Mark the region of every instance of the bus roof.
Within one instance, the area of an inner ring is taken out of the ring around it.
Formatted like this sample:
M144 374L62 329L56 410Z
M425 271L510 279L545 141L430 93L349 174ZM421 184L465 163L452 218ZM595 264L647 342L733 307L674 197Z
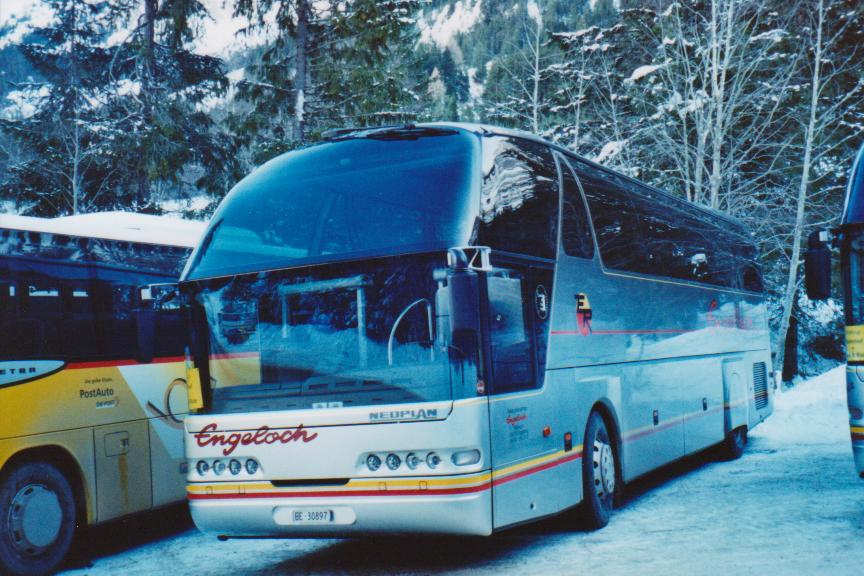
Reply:
M539 136L525 131L478 123L446 122L425 123L344 129L331 131L330 138L325 133L325 141L329 140L356 137L363 138L376 133L430 129L451 129L460 130L480 135L496 135L512 137L533 141L550 147L562 153L603 170L613 172L619 176L638 183L651 189L674 202L686 202L690 208L695 210L707 219L715 218L735 226L740 234L750 237L747 227L738 219L728 214L697 203L692 203L663 189L658 188L642 181L638 181L627 175L592 161L559 144L554 143Z
M44 218L4 214L0 214L0 228L82 237L191 248L195 246L203 233L207 222L184 220L179 218L118 211L110 211L52 218Z

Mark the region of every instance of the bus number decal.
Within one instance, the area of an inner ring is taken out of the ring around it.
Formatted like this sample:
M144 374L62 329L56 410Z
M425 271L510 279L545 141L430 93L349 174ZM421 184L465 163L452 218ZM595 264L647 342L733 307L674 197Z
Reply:
M273 430L267 426L262 426L254 432L223 434L213 434L217 429L217 423L210 423L202 428L200 432L193 435L199 447L216 446L226 447L222 451L224 456L230 455L238 446L257 445L270 445L278 443L285 444L301 441L307 443L315 440L318 436L317 432L310 433L300 424L296 428L279 431Z

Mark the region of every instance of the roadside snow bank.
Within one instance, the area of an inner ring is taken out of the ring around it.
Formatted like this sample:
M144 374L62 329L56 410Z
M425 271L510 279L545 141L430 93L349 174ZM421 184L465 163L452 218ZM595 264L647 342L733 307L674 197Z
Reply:
M794 387L784 392L778 389L775 399L774 413L761 425L752 432L751 436L770 438L772 443L787 444L834 444L849 441L848 414L846 405L845 386L845 365L841 365L819 376L808 380L798 381Z

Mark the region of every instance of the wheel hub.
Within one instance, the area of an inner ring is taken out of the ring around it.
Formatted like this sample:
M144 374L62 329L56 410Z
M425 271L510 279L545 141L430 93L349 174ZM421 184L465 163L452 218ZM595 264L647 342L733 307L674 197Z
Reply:
M47 549L58 537L62 523L62 509L58 498L54 491L42 485L30 484L20 489L12 500L8 517L8 526L12 544L21 551L29 555L38 555Z
M598 440L595 443L594 458L595 468L599 477L600 482L598 486L598 491L599 495L608 495L613 493L615 488L615 470L614 455L610 445Z

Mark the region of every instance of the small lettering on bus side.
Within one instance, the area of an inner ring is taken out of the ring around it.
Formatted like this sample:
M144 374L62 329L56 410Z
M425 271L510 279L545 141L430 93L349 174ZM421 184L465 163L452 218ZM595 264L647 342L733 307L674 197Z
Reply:
M273 430L266 425L253 432L224 434L214 433L218 427L216 423L210 423L202 428L200 432L193 435L199 447L216 446L226 447L222 450L224 456L230 455L238 446L259 445L270 445L278 443L285 444L301 441L307 443L315 440L318 436L317 432L310 433L300 424L296 428L279 431Z

